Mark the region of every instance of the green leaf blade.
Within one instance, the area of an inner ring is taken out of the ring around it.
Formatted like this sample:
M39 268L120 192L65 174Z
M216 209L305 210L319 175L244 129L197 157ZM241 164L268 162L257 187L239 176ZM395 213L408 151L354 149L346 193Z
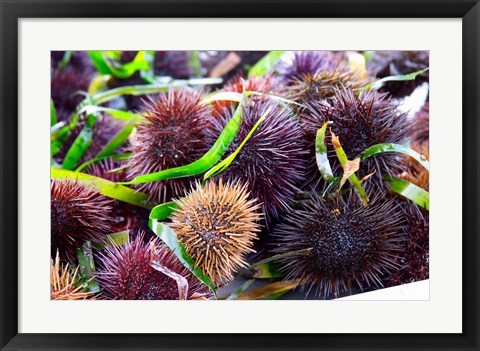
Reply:
M412 201L418 205L429 211L429 193L423 189L414 184L400 178L385 174L383 175L383 179L390 183L391 190Z

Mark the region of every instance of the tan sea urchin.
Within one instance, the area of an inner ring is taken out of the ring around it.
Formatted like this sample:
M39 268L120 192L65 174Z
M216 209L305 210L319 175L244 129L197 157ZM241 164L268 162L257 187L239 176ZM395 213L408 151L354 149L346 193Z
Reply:
M179 240L195 261L195 265L203 270L210 278L214 284L221 285L230 281L234 278L234 273L240 268L246 266L245 255L253 251L252 243L260 229L259 222L261 216L258 212L260 206L255 199L249 199L247 187L238 182L234 184L226 183L221 180L217 183L212 181L207 183L203 188L198 184L186 197L175 201L180 208L172 216L171 226L176 232Z

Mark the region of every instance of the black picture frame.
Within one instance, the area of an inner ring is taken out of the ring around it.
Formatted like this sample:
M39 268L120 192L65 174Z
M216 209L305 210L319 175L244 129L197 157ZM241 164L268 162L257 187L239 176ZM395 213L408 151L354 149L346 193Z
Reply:
M1 26L0 145L1 149L0 184L0 231L1 268L0 273L0 346L2 350L178 350L186 349L207 350L253 349L258 350L428 350L479 350L479 306L478 302L479 262L478 217L479 139L480 59L480 5L477 0L316 0L312 1L304 0L229 0L218 1L212 0L120 0L114 1L0 0ZM447 17L462 18L463 92L462 141L463 181L463 263L463 333L458 334L187 334L182 336L170 334L18 334L18 283L17 272L18 242L18 118L18 18L54 18L58 17L73 18L78 17L90 18L129 17L252 17L261 18L284 17L367 17L371 18L388 17L421 18Z

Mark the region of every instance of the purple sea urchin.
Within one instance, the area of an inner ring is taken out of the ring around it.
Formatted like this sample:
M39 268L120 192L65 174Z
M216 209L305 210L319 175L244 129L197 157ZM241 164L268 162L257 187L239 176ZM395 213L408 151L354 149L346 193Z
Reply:
M342 146L349 160L352 160L369 147L382 143L403 143L407 140L408 130L407 115L398 111L396 105L392 100L388 99L386 94L373 91L363 92L358 95L351 89L336 89L333 97L328 101L319 101L309 104L307 110L302 114L301 118L311 153L308 180L308 184L318 185L320 178L314 155L315 145L315 137L318 130L328 121L332 122L331 129L340 140ZM374 156L361 162L359 174L362 178L374 172L376 174L370 179L382 182L382 173L398 174L400 170L400 163L395 155L387 154ZM327 141L329 160L336 175L341 175L341 167L329 137Z
M400 262L402 265L401 269L393 273L391 279L391 285L393 286L428 279L429 275L429 215L428 211L418 207L416 204L403 200L403 205L405 216L407 221L406 234L406 240L404 246L404 252L401 256Z
M125 243L121 246L109 245L99 254L100 266L95 277L102 289L102 295L108 299L123 300L168 300L208 298L211 294L208 287L204 285L185 268L172 252L157 238L144 242L143 233L139 233L129 243ZM164 267L163 272L154 268L154 264Z
M65 258L72 262L76 262L76 249L82 246L85 241L92 240L101 240L105 234L111 231L110 215L112 202L113 201L101 195L75 180L54 180L51 181L51 246L52 258L56 253L58 249L61 258Z
M314 290L318 296L327 297L331 294L337 296L344 291L350 291L354 285L360 287L381 286L381 275L398 268L397 258L402 248L401 243L403 236L404 219L393 201L382 202L378 199L372 201L366 208L352 191L348 195L336 197L328 201L317 196L308 201L302 209L287 214L283 223L279 224L274 233L276 239L274 252L280 254L301 250L310 250L306 254L287 257L279 260L286 275L286 279L301 279L302 289Z
M129 158L128 165L127 178L132 179L139 175L152 173L171 168L188 164L200 158L208 149L211 145L207 143L206 132L211 120L209 107L200 104L201 93L183 88L179 90L170 89L167 93L161 93L157 100L150 99L145 105L146 123L138 123L136 134L131 140L133 155ZM172 196L182 196L191 182L187 177L165 181L146 183L138 186L138 189L145 192L158 202L168 201Z
M326 70L333 71L336 66L340 63L340 56L330 51L303 51L294 53L293 57L291 62L282 62L278 68L280 82L285 85L295 84L296 81L301 79L306 76L312 76L321 70Z
M186 250L195 262L195 266L200 267L210 278L214 284L221 285L233 280L234 274L239 269L247 266L245 259L246 254L252 252L253 241L257 238L256 233L260 231L259 221L262 216L258 214L259 206L255 199L249 199L246 186L239 183L233 184L225 183L221 180L217 183L211 180L202 188L199 184L185 197L175 201L179 208L171 217L172 221L170 225L175 231L180 242L184 245Z
M243 119L240 129L225 155L232 153L244 139L261 116L271 107L271 110L266 118L246 143L227 169L219 175L226 181L248 183L248 188L252 196L262 202L262 211L266 214L267 221L278 216L280 211L290 208L287 203L294 198L298 183L302 181L305 164L304 158L306 154L303 143L303 135L289 108L281 106L269 100L258 100L244 108ZM214 122L210 135L211 143L215 140L223 129L233 113L233 109L227 110Z

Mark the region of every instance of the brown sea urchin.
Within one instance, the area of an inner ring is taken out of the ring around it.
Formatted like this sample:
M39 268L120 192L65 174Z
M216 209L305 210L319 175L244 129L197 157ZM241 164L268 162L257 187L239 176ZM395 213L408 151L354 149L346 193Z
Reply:
M278 88L278 93L288 99L300 104L305 105L318 102L334 96L336 89L345 87L357 90L364 87L369 83L369 79L365 75L351 69L345 65L341 64L333 69L325 68L321 69L316 72L311 74L307 74L295 79L287 86Z
M76 249L82 246L85 241L92 240L101 240L105 234L110 232L111 228L111 219L110 219L112 200L107 198L75 180L57 180L55 179L51 181L51 247L52 257L56 256L57 249L61 258L65 258L72 262L76 261Z
M269 100L260 100L248 105L243 112L243 120L238 133L227 151L227 155L231 154L245 138L260 117L270 109L266 118L246 143L230 165L220 176L225 180L232 182L240 181L247 184L253 198L257 198L262 204L262 210L265 214L267 221L278 216L280 212L289 208L289 204L298 190L297 185L303 180L305 165L304 159L307 153L304 148L302 132L290 109L279 105ZM220 118L215 119L210 136L212 142L217 138L234 112L227 109Z
M202 283L185 267L181 263L171 251L157 238L145 242L143 233L139 233L129 243L125 243L121 246L109 245L99 254L100 264L96 277L102 289L102 295L108 299L125 300L168 300L208 298L211 294L208 287ZM160 270L154 267L163 267Z
M238 182L234 184L225 183L221 180L217 183L210 180L203 188L199 185L184 198L175 201L180 209L173 213L171 226L175 231L178 238L195 262L195 266L200 267L210 278L214 284L221 285L230 281L234 278L234 273L240 268L246 266L245 255L252 252L253 241L260 229L259 220L261 216L258 212L259 206L255 199L249 199L247 187Z
M50 277L51 293L51 300L76 300L95 299L95 294L91 292L84 292L82 286L77 284L77 282L79 267L75 268L68 264L61 264L58 252L55 261L51 259Z
M132 179L137 176L152 173L171 168L188 164L200 158L209 148L206 142L206 129L210 122L209 107L200 104L201 93L183 88L178 90L171 89L166 93L161 93L157 100L150 99L145 106L146 122L137 125L137 131L131 141L133 154L129 160L128 179ZM138 190L146 192L154 200L160 202L168 201L172 196L182 196L188 188L190 180L185 178L164 181L147 183L137 186Z
M354 285L361 289L370 286L381 286L380 275L398 267L397 258L401 250L404 220L393 201L382 202L378 200L372 200L369 206L365 207L352 191L348 195L336 197L328 201L317 196L308 201L303 209L288 214L283 223L279 224L274 233L277 245L273 252L281 254L301 250L310 250L306 254L287 257L280 260L287 279L301 279L302 289L314 290L318 296L328 297L330 295L337 296L344 291L350 291Z

